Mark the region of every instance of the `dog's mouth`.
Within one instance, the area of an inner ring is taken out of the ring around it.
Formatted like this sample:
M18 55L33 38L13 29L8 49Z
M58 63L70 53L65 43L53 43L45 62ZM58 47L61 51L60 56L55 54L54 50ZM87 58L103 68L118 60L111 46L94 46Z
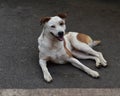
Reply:
M62 41L64 40L64 35L62 36L56 36L51 32L50 32L57 40Z

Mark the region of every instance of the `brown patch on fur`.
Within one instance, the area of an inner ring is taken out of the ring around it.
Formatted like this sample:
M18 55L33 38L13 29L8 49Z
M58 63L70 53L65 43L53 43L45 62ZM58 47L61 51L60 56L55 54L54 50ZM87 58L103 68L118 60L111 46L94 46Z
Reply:
M65 39L64 41L64 46L66 53L69 57L72 57L72 53L67 49Z
M85 34L79 33L78 32L77 37L78 40L87 44L91 43L92 41L91 37Z
M44 17L40 19L40 25L44 24L44 23L49 21L50 19L50 17Z
M58 16L63 19L65 19L67 17L67 13L61 13L56 16Z
M48 61L51 60L51 57L49 56L44 59L44 60Z

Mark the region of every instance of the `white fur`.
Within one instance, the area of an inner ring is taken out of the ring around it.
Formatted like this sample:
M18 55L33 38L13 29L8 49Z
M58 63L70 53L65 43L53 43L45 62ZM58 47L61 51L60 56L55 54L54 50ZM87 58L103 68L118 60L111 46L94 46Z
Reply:
M76 58L72 57L74 56L78 58L81 59L92 59L96 61L96 66L102 65L105 66L107 65L106 61L103 57L101 53L94 50L88 45L82 42L78 41L76 37L78 33L74 32L70 32L64 36L64 41L60 41L57 39L59 30L64 32L65 35L65 30L66 28L65 24L61 26L59 23L61 21L65 23L65 20L57 16L53 16L55 17L51 17L51 19L47 22L44 24L42 32L39 38L38 37L39 59L39 63L42 69L44 77L44 79L48 82L52 81L52 77L49 72L47 68L47 61L50 60L57 63L62 64L66 63L64 62L69 62L76 67L79 68L84 71L88 74L95 78L99 77L99 73L89 68L84 65L79 61ZM70 54L74 55L72 56L71 57L68 53L67 55L66 48L72 53ZM84 52L88 54L86 54L80 53L78 50L83 51ZM52 28L53 24L55 27L56 28ZM66 44L64 47L65 42ZM52 34L50 33L51 31L52 33ZM52 35L53 33L54 35L54 36ZM65 48L65 46L67 47ZM75 50L76 48L77 50ZM89 55L90 54L92 55Z

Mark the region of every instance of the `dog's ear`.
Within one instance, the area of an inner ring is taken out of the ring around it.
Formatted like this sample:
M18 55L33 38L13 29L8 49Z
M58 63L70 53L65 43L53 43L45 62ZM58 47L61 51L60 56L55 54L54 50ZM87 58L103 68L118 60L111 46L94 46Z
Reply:
M40 25L44 24L50 20L50 17L44 17L40 19Z
M61 13L56 16L58 16L63 19L65 19L67 17L67 13Z

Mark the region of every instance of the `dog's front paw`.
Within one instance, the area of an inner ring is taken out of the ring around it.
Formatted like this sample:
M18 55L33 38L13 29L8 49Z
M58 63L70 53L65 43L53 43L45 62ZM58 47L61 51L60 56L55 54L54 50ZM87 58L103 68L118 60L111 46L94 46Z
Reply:
M91 76L95 78L99 78L100 76L98 72L96 71L92 71L90 74Z
M47 74L44 76L45 81L49 83L50 82L53 80L52 76Z

